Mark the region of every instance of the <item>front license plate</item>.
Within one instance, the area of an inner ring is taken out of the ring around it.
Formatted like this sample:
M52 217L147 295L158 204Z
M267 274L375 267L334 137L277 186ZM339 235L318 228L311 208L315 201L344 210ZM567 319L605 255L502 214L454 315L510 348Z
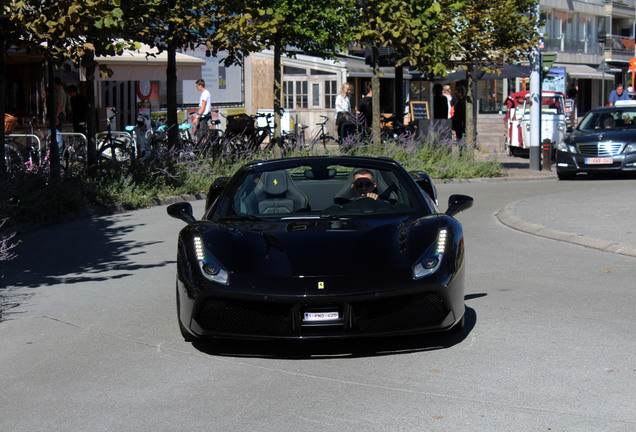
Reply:
M604 158L585 158L585 164L611 164L614 162L612 157L606 157Z
M304 321L322 321L335 320L339 319L339 312L305 312L304 315Z

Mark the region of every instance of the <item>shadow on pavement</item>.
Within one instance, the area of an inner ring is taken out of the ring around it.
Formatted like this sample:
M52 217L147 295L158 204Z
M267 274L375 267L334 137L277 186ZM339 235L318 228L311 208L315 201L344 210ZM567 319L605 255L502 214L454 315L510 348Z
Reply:
M126 224L127 214L119 214L113 216L93 219L77 220L48 229L44 228L26 233L15 238L19 243L13 251L19 257L10 261L1 263L0 274L5 276L0 280L0 312L4 309L3 320L16 303L23 302L30 293L23 288L36 289L43 286L65 285L95 281L116 280L134 275L137 270L145 268L154 268L173 265L175 261L169 261L146 264L138 264L131 258L144 253L143 249L150 245L165 241L132 241L125 239L126 235L140 228L144 224Z

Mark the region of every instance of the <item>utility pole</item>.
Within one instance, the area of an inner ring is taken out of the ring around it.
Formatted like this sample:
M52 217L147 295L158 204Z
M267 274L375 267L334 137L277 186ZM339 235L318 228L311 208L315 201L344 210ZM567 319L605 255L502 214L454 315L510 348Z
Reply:
M538 45L532 50L531 57L530 88L530 145L529 149L530 165L530 169L539 171L541 167L541 154L540 150L541 132L541 66L541 57Z

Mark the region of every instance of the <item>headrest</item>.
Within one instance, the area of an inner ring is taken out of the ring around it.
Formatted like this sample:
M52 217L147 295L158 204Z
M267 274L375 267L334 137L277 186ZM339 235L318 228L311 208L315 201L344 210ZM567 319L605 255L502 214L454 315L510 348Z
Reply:
M287 191L289 178L287 172L283 170L280 171L266 172L262 174L261 181L263 188L264 192L271 195L283 195Z

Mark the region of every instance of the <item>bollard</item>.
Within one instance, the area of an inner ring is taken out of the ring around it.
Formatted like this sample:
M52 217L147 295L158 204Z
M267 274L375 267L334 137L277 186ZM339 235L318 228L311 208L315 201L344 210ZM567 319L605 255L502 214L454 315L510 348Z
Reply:
M545 139L542 143L543 157L543 169L549 171L551 171L551 163L552 145L551 141L549 139Z

